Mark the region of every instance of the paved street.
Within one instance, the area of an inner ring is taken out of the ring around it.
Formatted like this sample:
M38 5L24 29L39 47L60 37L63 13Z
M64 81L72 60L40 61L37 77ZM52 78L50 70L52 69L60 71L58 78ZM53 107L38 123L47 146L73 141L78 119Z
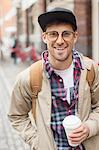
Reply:
M7 117L8 110L9 108L10 98L12 86L15 80L16 76L20 71L24 69L29 65L28 63L22 64L22 63L15 65L13 63L10 59L6 58L3 63L1 60L0 63L0 150L30 150L28 145L23 142L20 138L16 132L11 126Z

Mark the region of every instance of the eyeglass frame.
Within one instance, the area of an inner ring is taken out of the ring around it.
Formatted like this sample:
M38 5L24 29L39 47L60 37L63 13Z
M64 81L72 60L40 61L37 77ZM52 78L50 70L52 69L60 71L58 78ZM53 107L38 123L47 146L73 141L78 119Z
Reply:
M70 38L71 34L70 36L71 33L73 35L76 33L73 31L66 30L62 32L61 35L64 41L65 41ZM52 41L57 41L58 38L60 33L56 31L50 31L46 32L43 32L47 35L50 33L57 33L57 35L56 39L52 40L48 37L48 40L54 42ZM66 33L70 33L69 34L69 35L64 38L63 34L66 32ZM54 38L55 38L55 37L54 36ZM65 38L66 38L66 39L65 40Z

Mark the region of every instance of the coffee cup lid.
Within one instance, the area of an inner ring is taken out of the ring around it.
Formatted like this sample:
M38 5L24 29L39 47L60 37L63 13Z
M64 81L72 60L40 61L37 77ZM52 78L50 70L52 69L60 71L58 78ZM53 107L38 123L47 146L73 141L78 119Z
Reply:
M79 126L81 124L81 120L79 119L80 118L74 115L70 115L66 117L65 118L63 121L63 126L67 126L70 127L70 126L78 124Z

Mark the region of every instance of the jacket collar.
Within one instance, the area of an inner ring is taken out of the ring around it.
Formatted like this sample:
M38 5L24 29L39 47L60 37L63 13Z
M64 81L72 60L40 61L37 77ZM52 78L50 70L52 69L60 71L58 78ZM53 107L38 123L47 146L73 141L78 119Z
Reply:
M83 69L87 68L85 69L90 70L91 70L92 65L93 63L92 59L89 58L84 56L84 55L80 53L80 57Z

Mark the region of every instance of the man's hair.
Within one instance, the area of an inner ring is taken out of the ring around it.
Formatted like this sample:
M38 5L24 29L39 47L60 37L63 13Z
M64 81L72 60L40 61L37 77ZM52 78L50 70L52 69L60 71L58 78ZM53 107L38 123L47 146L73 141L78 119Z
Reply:
M51 24L50 22L45 28L43 32L46 32L47 28L53 25L66 24L67 24L71 25L74 32L77 30L74 25L69 22L64 22L66 21L59 19L61 20L56 20L58 19L54 20Z

